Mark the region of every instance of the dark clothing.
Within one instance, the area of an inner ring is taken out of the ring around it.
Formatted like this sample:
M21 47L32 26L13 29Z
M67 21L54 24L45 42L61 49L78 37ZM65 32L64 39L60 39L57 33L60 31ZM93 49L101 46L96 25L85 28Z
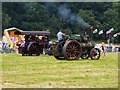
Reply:
M21 51L22 56L24 56L25 52L25 48L23 47L22 46Z
M102 46L102 50L105 51L104 48L104 46Z
M118 48L118 52L120 52L120 48Z
M64 40L59 40L59 44L60 42L63 47L64 45Z
M26 35L25 38L25 44L27 48L28 45L28 41L29 35Z

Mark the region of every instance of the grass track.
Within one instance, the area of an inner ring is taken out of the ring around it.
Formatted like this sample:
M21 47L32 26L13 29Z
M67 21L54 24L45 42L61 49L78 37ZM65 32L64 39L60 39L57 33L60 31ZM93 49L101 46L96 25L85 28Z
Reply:
M107 53L105 59L93 60L90 59L84 60L81 59L77 61L57 60L52 56L45 55L35 56L25 56L23 57L19 54L3 54L2 57L2 87L5 88L49 88L118 88L118 53Z

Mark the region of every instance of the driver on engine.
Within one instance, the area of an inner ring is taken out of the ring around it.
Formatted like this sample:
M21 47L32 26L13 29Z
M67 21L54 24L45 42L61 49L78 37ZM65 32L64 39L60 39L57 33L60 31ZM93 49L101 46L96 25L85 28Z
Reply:
M59 43L63 44L62 45L62 47L64 43L63 36L70 36L63 33L62 34L62 30L60 30L57 34L58 39Z

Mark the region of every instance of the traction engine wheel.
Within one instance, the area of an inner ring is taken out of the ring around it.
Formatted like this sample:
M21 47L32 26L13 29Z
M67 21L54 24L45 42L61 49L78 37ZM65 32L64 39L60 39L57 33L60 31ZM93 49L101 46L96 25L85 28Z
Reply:
M88 59L90 57L89 50L87 48L83 48L82 51L82 53L81 58L84 59Z
M87 53L85 53L81 55L81 58L84 59L88 59L89 58L89 54Z
M53 54L56 59L61 60L65 59L62 54L62 46L59 42L56 47L56 52L55 50Z
M63 54L66 59L71 60L78 60L82 53L82 48L81 48L79 43L77 41L71 40L67 42L66 42L63 47Z
M29 44L28 49L28 53L30 56L34 55L39 56L41 51L40 45L36 43L31 43L33 44Z
M97 48L93 48L90 52L90 56L92 60L98 60L100 57L100 50Z
M59 60L64 60L65 58L64 57L56 56L54 55L55 58Z

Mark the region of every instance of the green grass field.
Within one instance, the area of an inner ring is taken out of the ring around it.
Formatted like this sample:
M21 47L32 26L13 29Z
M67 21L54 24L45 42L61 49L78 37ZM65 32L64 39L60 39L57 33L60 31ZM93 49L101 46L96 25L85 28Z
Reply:
M58 60L57 60L52 56L45 55L35 56L24 56L24 57L19 54L2 54L2 87L5 88L118 88L118 53L107 53L105 59L93 60L90 59L84 60L81 59L76 61Z

